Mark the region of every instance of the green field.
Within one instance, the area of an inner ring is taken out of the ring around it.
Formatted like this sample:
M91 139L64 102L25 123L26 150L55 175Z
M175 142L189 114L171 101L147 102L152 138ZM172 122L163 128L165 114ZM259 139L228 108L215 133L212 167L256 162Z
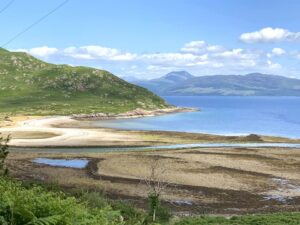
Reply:
M15 114L30 115L57 115L84 114L89 114L98 112L117 113L129 111L137 108L150 109L164 108L168 106L164 100L145 89L126 82L106 71L85 67L73 67L66 65L57 65L46 63L31 56L25 53L10 52L0 48L0 114L17 115Z

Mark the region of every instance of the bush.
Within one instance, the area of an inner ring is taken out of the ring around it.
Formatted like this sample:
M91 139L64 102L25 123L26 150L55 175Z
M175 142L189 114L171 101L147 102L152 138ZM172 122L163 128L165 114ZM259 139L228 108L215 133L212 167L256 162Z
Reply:
M101 209L95 208L89 208L85 203L79 203L74 197L66 197L63 193L46 191L39 187L34 187L27 189L21 186L21 183L12 181L5 178L0 178L0 224L6 225L10 224L19 225L27 224L48 225L46 224L55 225L71 225L75 224L86 225L96 225L100 224L111 225L124 224L120 212L114 210L110 207L106 207Z
M5 164L5 161L7 157L9 152L8 151L8 143L10 139L10 137L4 138L0 136L0 176L4 176L8 174L8 170Z

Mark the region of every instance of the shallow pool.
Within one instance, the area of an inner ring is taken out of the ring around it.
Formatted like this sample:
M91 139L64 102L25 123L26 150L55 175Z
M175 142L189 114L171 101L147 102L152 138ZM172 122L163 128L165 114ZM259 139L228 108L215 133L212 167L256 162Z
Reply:
M41 164L43 164L56 167L62 167L79 168L85 168L87 165L89 161L90 160L84 159L57 159L41 158L37 158L33 160L33 162Z

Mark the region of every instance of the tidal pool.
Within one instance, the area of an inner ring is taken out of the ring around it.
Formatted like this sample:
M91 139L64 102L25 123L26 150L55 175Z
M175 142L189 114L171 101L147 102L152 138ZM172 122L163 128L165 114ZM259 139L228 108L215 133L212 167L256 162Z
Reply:
M86 167L89 161L90 160L84 159L59 159L41 158L37 158L32 161L39 164L43 164L56 167L64 167L77 168L81 169Z

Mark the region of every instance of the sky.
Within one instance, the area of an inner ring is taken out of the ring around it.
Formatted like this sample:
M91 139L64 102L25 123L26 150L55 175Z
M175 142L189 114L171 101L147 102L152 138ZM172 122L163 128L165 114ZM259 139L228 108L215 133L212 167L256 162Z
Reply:
M294 0L156 0L68 0L62 7L9 43L4 45L19 33L61 4L65 0L46 0L42 1L32 0L0 0L0 46L12 51L23 51L48 62L63 64L90 66L107 70L121 77L144 79L150 79L162 76L171 71L185 70L197 76L221 74L245 74L255 72L283 75L289 77L300 78L300 0Z

